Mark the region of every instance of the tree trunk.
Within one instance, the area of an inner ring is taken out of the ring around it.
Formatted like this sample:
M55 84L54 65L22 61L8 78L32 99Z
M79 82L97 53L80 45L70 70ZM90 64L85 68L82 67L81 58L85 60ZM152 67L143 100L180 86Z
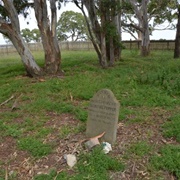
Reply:
M61 73L60 70L60 68L61 56L59 47L56 34L56 25L57 21L56 6L56 0L52 0L50 1L51 15L51 22L48 15L46 0L35 0L34 3L35 14L40 32L41 34L42 42L45 54L45 72L52 75L54 74Z
M116 40L114 41L115 45L113 46L115 46L114 50L114 54L115 58L116 61L121 59L121 48L119 44L121 43L121 12L117 14L114 19L117 31L117 33L118 35Z
M10 0L4 0L4 7L6 10L8 14L9 19L11 20L11 24L2 19L0 21L1 26L0 27L0 32L9 38L12 42L20 56L23 64L25 68L28 75L33 77L36 76L42 75L42 72L40 68L36 63L33 56L28 47L25 43L20 33L20 31L18 15L12 1Z
M114 44L113 37L110 37L110 59L109 66L114 66L115 59L114 52L115 52L114 49Z
M144 0L143 2L142 0L142 36L141 51L141 55L144 56L148 56L150 53L150 47L149 49L150 44L150 40L149 35L150 35L149 30L148 20L147 13L147 6L148 0Z
M100 8L101 16L100 14L101 26L100 36L101 38L101 64L103 68L106 68L107 66L107 59L106 44L106 31L105 33L106 29L106 27L105 20L106 22L105 12L105 8L103 2L100 2Z
M149 36L150 36L149 30L148 17L147 6L149 2L149 0L143 0L141 3L141 7L137 6L137 0L128 0L131 4L139 22L139 25L140 26L133 25L137 30L142 32L141 49L141 55L144 56L148 56L150 53L150 47L149 49L150 44L150 40ZM143 27L138 27L141 26Z
M179 58L180 56L180 4L178 7L178 19L176 33L175 45L174 54L174 58Z
M120 26L119 21L120 19L117 18L118 23L116 25L115 21L115 17L118 1L120 4L120 0L107 1L101 0L102 1L88 0L84 0L80 2L76 1L74 1L74 2L78 8L79 7L83 13L86 20L87 25L91 40L97 53L99 60L100 65L105 69L108 65L108 61L110 66L114 65L115 58L119 59L120 57L120 48L119 44L121 31L119 30ZM90 23L88 21L87 17L83 8L83 6L85 6L89 15ZM111 26L112 28L113 26L112 31L111 30ZM109 27L108 29L108 25L110 25Z
M28 47L25 43L23 39L20 34L19 34L15 31L11 30L11 31L7 33L8 36L11 41L15 47L17 51L21 58L23 64L26 70L28 76L34 77L39 76L43 75L42 74L42 70L41 69L36 63L33 56Z

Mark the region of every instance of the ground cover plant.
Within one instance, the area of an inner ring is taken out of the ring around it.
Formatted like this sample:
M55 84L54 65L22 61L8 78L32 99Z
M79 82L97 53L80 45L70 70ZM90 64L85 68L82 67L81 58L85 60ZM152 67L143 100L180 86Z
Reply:
M94 51L68 51L62 52L62 68L64 72L64 76L51 77L43 77L35 79L27 77L19 57L17 54L2 55L0 59L0 174L0 179L94 179L180 179L180 172L179 168L180 156L179 152L180 146L179 142L180 134L180 118L179 114L180 110L180 60L173 60L173 52L169 51L155 51L147 58L140 57L137 51L124 50L122 54L122 60L116 63L115 67L105 69L101 69L98 63L96 55ZM113 146L113 150L109 155L104 155L99 147L92 152L87 152L82 142L85 138L86 121L88 115L87 110L90 98L92 98L95 93L102 88L107 88L113 91L114 94L121 104L120 108L119 121L117 135L117 141ZM78 157L78 162L74 168L68 168L63 155L73 153ZM35 52L34 55L37 60L39 65L42 65L43 59L43 52Z

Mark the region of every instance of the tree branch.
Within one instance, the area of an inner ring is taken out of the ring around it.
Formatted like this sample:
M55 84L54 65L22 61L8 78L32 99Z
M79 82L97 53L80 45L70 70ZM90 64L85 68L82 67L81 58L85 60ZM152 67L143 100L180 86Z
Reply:
M132 27L137 30L142 32L144 30L142 28L137 25L131 23L129 24L122 22L122 26L127 27Z

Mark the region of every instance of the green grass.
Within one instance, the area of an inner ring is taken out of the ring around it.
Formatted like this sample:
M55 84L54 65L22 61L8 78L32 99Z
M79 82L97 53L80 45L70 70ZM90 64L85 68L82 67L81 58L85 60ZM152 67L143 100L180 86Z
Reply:
M180 114L178 114L174 116L169 119L170 120L166 122L163 126L163 133L165 137L170 137L168 138L173 137L175 137L178 142L180 142Z
M163 147L162 147L159 155L156 155L151 158L151 164L155 169L159 169L163 170L168 171L172 174L173 174L178 178L176 179L180 179L180 148L179 144L178 146L171 145L167 145Z
M88 114L87 111L90 99L99 89L107 88L111 90L120 103L120 108L119 121L123 120L125 124L156 123L155 116L152 116L154 110L160 109L164 112L168 112L168 118L163 116L163 113L157 117L163 121L168 120L162 124L162 133L164 137L173 138L175 141L180 142L179 110L180 104L180 60L173 60L173 52L169 51L153 51L150 56L146 58L142 58L137 51L132 51L124 50L122 53L122 60L117 62L113 68L103 69L99 66L96 53L93 51L76 51L72 52L68 51L62 52L62 63L61 67L65 74L62 78L57 77L53 78L45 77L43 82L38 81L38 79L29 78L25 76L24 68L18 55L15 54L2 57L0 61L0 104L5 101L13 95L15 97L0 107L0 142L6 137L10 136L16 140L18 148L27 152L36 158L40 158L53 152L55 144L43 144L44 140L52 133L57 133L59 138L65 138L70 134L75 134L81 132L85 132L86 122ZM108 169L114 169L114 161L111 166L105 159L105 168L100 159L107 158L103 155L97 156L98 159L93 159L93 151L91 155L85 154L82 155L80 164L76 166L76 177L81 178L86 176L84 172L92 179L94 177L107 179L108 175ZM59 116L64 113L71 114L77 121L81 121L82 125L73 128L66 125L58 129L58 134L53 127L46 127L46 122L53 121L53 116L47 115L53 113ZM159 157L154 156L153 151L149 142L143 141L133 142L126 151L130 156L139 159L152 155L158 159ZM164 170L174 173L179 177L176 165L172 168L169 164L170 159L178 156L172 148L164 146L161 152L161 157L163 157L168 154L168 161L164 160L155 171ZM57 177L66 179L70 176L65 172L58 174L53 171L48 175L43 175L48 178ZM39 65L43 66L43 60L44 56L42 52L35 52L34 55ZM17 97L19 106L14 112L10 110ZM94 161L96 160L100 161L100 167ZM99 171L97 174L92 174L95 170ZM174 145L173 148L178 148L178 145ZM86 161L92 165L85 164ZM81 167L84 162L85 166ZM150 130L149 133L154 134ZM95 166L99 167L97 170Z
M41 157L46 155L50 153L51 151L52 150L50 145L44 143L39 140L35 139L37 138L29 137L25 137L27 138L21 138L18 142L18 147L23 150L27 150L29 152L35 157Z
M130 158L141 158L151 152L153 148L152 148L150 144L146 144L148 143L144 141L138 141L140 142L133 143L131 144L127 151L126 157L127 156L133 156Z
M35 180L47 179L52 180L53 180L55 176L57 180L67 180L65 179L72 180L86 179L93 180L109 180L108 170L109 171L121 171L124 169L124 165L121 164L118 160L107 155L103 153L102 148L103 147L96 147L89 153L90 152L82 153L79 157L78 156L79 160L75 168L75 172L71 176L64 172L62 172L58 174L54 171L52 170L48 175L42 174L44 175L39 175L35 177Z

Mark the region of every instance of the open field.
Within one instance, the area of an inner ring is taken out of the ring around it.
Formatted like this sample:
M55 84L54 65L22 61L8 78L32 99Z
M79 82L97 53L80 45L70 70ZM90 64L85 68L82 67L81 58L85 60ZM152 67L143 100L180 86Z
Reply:
M144 58L140 57L138 51L134 51L124 50L122 54L122 60L116 63L115 67L105 69L101 69L98 64L97 57L94 51L66 51L62 52L62 68L65 75L62 77L47 77L34 79L26 77L22 64L18 55L9 54L8 56L1 56L0 61L0 180L28 180L32 179L39 180L67 180L71 179L76 180L86 179L91 180L113 179L130 180L148 179L155 180L176 180L180 179L180 68L180 59L174 60L172 51L153 51L148 58ZM112 147L113 150L107 155L103 154L100 148L96 148L91 152L87 152L84 147L82 141L86 138L85 134L87 115L87 110L90 98L99 90L104 88L108 88L112 91L120 103L120 111L117 135L117 141ZM76 165L72 169L68 167L64 159L64 155L72 153L76 154L78 161ZM43 53L34 51L34 55L40 65L43 65Z

